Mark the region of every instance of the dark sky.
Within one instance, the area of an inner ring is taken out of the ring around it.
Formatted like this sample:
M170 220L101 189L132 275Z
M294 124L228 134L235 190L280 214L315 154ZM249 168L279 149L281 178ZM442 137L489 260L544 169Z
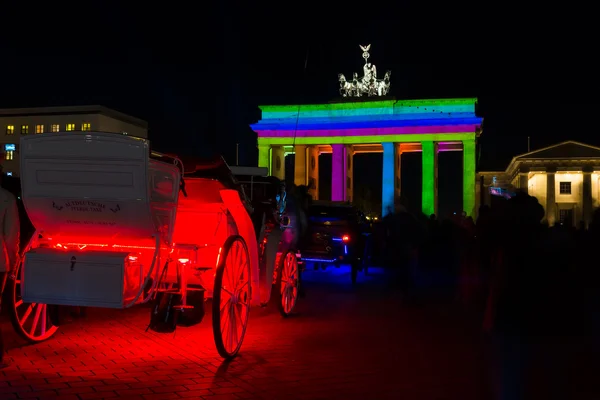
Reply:
M371 59L381 72L392 69L392 95L398 98L423 98L477 96L480 100L480 115L485 118L485 129L481 142L481 169L504 168L513 155L527 151L527 135L533 148L572 138L600 146L600 129L596 121L598 98L597 28L591 12L561 4L565 9L552 8L548 3L539 8L511 2L390 2L346 2L330 7L327 2L248 2L235 1L175 3L161 2L141 2L137 8L122 5L126 2L91 1L58 9L57 4L5 2L2 7L2 35L0 39L0 107L102 104L147 120L150 125L150 137L156 150L193 154L222 153L232 162L237 142L241 143L241 163L253 163L255 136L246 125L252 122L258 104L327 102L337 96L337 74L359 70L363 62L358 45L372 43ZM303 69L308 48L307 74Z

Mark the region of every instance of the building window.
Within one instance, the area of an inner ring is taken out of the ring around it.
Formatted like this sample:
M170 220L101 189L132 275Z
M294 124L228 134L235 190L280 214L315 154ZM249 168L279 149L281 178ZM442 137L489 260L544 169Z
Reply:
M14 144L5 144L4 146L5 156L5 160L13 160L14 158L14 154L16 150L16 145Z
M39 134L45 133L44 132L44 125L36 125L36 132L34 133Z
M90 131L91 129L91 123L83 123L82 126L82 131Z
M23 135L27 135L29 132L29 126L27 125L22 125L21 128L21 134Z
M559 187L559 193L562 195L570 195L571 193L571 182L560 182Z
M6 130L6 135L13 135L14 133L15 128L14 125L7 125Z
M72 124L67 124L66 127L66 131L74 131L75 129L75 124L71 123Z
M52 124L51 127L51 131L54 132L59 132L60 128L61 127L57 124Z

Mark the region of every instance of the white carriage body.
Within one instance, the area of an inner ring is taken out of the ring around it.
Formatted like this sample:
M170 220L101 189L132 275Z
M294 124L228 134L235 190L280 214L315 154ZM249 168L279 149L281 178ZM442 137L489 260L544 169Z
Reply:
M258 276L257 248L250 219L245 211L237 192L225 189L218 181L206 180L195 183L198 196L185 198L180 193L180 171L176 165L151 159L148 140L113 133L91 132L66 132L23 137L21 141L22 197L26 211L37 232L25 256L21 273L23 301L47 304L123 308L143 301L142 292L150 277L156 282L165 262L172 259L192 267L190 283L202 284L211 296L214 273L222 246L228 236L238 234L246 240L250 254L252 275ZM168 280L176 279L169 269Z

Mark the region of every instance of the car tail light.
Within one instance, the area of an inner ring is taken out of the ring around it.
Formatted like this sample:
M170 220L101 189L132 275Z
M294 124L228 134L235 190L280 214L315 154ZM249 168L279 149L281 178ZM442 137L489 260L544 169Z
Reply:
M344 235L342 236L342 240L344 243L348 243L350 240L350 236L348 235Z

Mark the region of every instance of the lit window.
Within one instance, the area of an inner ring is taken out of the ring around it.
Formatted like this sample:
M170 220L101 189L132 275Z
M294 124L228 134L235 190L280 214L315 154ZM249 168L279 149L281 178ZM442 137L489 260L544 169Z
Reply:
M75 129L75 124L67 124L66 127L66 131L74 131Z
M559 187L559 193L563 195L570 195L571 193L571 182L560 182Z
M44 125L36 125L36 134L40 134L44 133Z
M60 126L57 124L52 124L51 127L51 131L54 132L59 132Z
M5 156L5 160L13 160L14 158L14 154L16 150L16 145L14 144L5 144L4 146Z
M91 123L83 123L82 126L82 131L90 131L91 129Z
M29 126L27 125L22 125L21 128L21 134L23 135L27 135L29 132Z
M15 128L14 125L8 125L6 128L6 135L13 135L14 133Z

